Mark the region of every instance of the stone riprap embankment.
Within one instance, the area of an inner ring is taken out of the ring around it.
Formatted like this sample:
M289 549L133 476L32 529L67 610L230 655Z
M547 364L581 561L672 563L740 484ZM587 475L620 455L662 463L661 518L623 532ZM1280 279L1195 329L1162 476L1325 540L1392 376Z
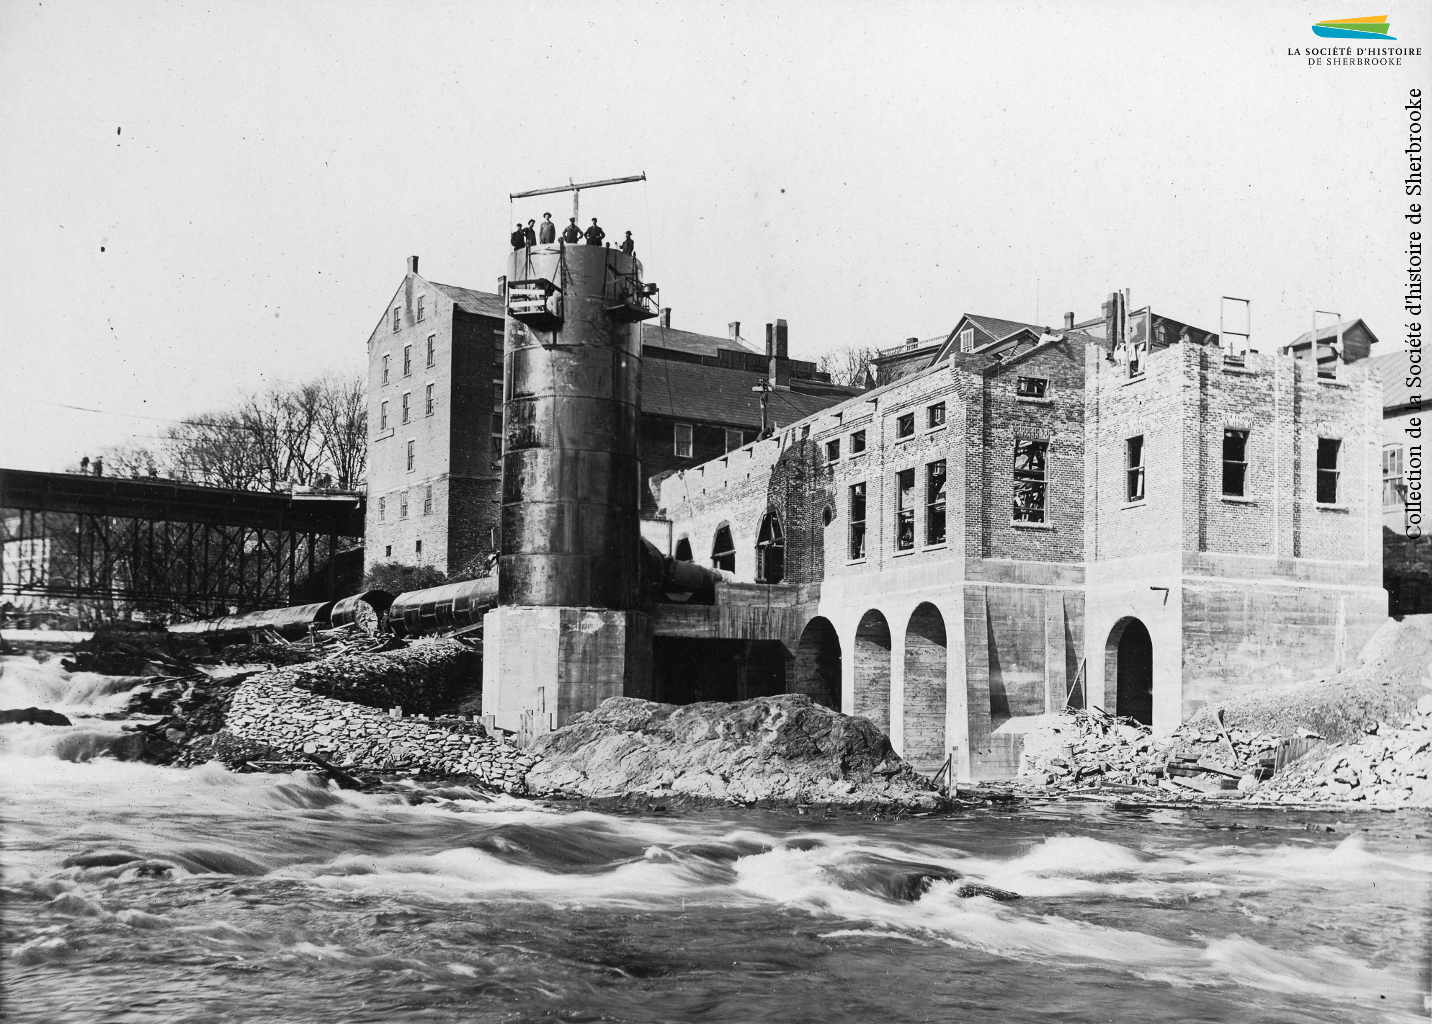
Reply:
M611 698L538 741L532 751L541 759L526 776L530 791L600 798L634 795L791 804L832 804L933 809L942 803L930 783L897 757L886 736L867 719L842 715L815 703L803 695L784 695L731 703L702 703L677 707L631 698Z
M459 640L435 638L419 640L399 649L370 654L338 654L319 661L276 669L265 676L276 684L299 688L324 696L380 708L401 706L405 713L434 714L456 709L465 692L472 692L475 700L481 675L481 651ZM461 708L465 712L476 712L478 708Z
M296 757L309 746L318 754L351 767L378 771L415 770L434 775L471 776L481 783L513 793L526 792L525 777L538 758L487 737L475 724L440 723L390 717L386 712L355 703L322 696L291 685L285 669L260 675L239 686L228 709L225 731L241 740Z

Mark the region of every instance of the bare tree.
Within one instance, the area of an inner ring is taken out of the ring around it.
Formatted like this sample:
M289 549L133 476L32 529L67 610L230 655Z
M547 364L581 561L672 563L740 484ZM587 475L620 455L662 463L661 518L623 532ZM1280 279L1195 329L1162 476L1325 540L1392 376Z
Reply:
M365 379L358 374L344 378L334 377L323 380L320 398L320 432L325 463L332 471L334 486L348 491L365 479L367 448L367 396Z
M877 347L865 345L849 345L821 356L818 365L819 370L830 374L832 383L860 388L874 386L879 375L874 365L874 360L880 351Z

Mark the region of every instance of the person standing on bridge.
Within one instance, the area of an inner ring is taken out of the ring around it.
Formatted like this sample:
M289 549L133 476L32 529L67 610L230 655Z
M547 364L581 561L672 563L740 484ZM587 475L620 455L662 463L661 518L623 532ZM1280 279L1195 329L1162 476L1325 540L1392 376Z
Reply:
M600 246L605 238L605 231L599 227L597 218L593 217L591 226L585 232L585 241L588 246Z
M544 214L544 219L539 228L539 243L544 245L555 242L556 236L556 230L555 223L552 221L550 212Z

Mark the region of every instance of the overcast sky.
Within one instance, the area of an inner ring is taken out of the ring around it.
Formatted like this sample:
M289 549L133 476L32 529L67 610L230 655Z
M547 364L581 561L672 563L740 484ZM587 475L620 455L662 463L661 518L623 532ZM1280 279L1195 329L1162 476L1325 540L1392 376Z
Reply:
M788 319L794 356L945 333L964 311L1056 325L1065 310L1090 318L1111 289L1129 287L1135 303L1216 331L1220 294L1251 298L1255 346L1270 347L1307 329L1314 307L1365 318L1387 349L1401 345L1406 89L1429 84L1429 56L1396 67L1311 67L1288 48L1329 44L1309 31L1314 20L1365 14L1355 7L1301 3L899 3L895 2L561 3L8 3L0 4L0 287L7 323L0 340L0 466L60 470L110 444L161 433L165 420L222 408L245 390L363 366L365 342L414 253L429 280L493 290L514 217L567 216L566 196L508 204L510 191L645 172L649 181L584 193L581 210L617 235L628 229L678 328L721 334L733 319L755 340L765 320ZM1389 2L1393 45L1432 47L1432 3Z

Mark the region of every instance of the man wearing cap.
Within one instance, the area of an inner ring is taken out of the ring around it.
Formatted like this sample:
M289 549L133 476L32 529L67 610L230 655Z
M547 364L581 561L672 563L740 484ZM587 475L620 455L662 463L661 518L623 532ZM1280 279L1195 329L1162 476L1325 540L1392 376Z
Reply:
M600 246L605 238L605 231L598 226L597 217L592 218L592 225L584 233L586 245Z
M634 255L635 246L631 231L625 231L625 237L620 246L621 251L629 256Z
M563 229L562 236L563 241L569 244L576 244L582 237L581 231L576 222L576 217L571 217L567 226Z
M529 219L523 233L525 245L529 247L537 244L537 237L534 227L535 223L535 219Z
M540 244L550 244L554 242L556 237L556 229L550 213L544 213L544 219L539 228L539 235L538 239Z
M519 222L510 237L510 242L514 250L520 250L524 248L526 244L525 239L525 233L522 224Z

